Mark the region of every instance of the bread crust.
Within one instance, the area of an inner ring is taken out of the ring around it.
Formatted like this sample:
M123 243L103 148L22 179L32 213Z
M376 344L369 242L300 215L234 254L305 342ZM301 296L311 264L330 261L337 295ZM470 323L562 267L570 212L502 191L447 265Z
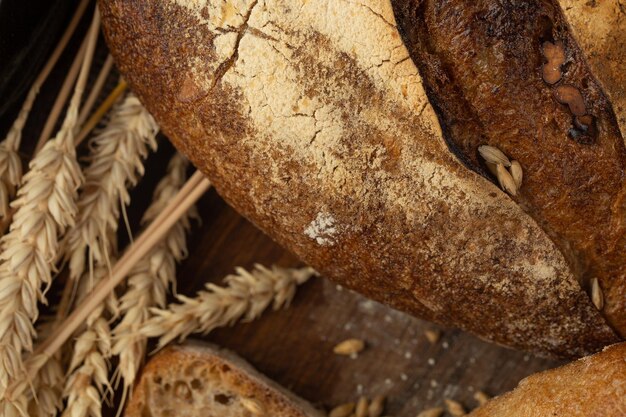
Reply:
M232 394L240 398L253 398L262 405L267 416L288 417L323 417L322 413L315 409L308 403L264 376L257 371L247 362L233 353L211 344L191 341L181 345L175 345L168 347L149 360L143 369L138 383L125 409L124 417L138 417L167 415L166 408L174 409L174 415L182 415L183 411L175 406L196 410L190 414L200 416L212 412L199 405L190 404L188 400L179 405L172 388L166 389L162 387L166 382L179 379L185 380L197 377L201 384L206 385L212 379L219 380L222 386L229 388L230 393L210 392L202 395ZM155 408L159 408L161 412L157 413ZM193 390L193 384L188 387ZM156 381L162 381L160 385Z
M424 80L428 95L444 128L444 136L451 150L471 168L496 181L477 149L483 145L495 146L523 167L523 184L512 198L531 216L552 239L564 255L583 286L589 289L591 280L598 279L605 295L606 307L602 312L615 329L626 334L626 148L611 104L574 38L556 0L529 0L522 2L514 0L391 0L404 41ZM563 54L563 64L556 66L559 76L548 83L542 70L547 66L554 72L554 65L547 65L544 48L557 45ZM579 93L582 107L576 111L586 114L587 125L582 125L570 108L556 99L558 90Z
M470 413L468 417L535 417L556 416L579 417L623 417L626 413L626 343L606 347L602 352L555 369L531 375L520 382L516 389L490 401L485 405Z
M376 300L425 318L464 329L503 345L562 356L579 356L619 340L589 300L560 251L534 221L493 184L461 164L447 149L436 117L423 89L422 80L400 39L389 0L297 0L177 1L100 0L105 34L120 70L176 146L209 176L219 193L245 217L327 276Z

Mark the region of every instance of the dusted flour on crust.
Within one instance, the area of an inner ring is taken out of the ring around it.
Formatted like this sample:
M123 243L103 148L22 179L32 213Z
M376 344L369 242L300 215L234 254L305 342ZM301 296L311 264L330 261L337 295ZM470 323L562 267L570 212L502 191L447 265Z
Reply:
M221 196L260 228L330 278L375 299L430 320L456 326L502 344L557 355L578 356L618 340L582 290L564 258L546 234L501 190L460 163L449 151L419 75L397 31L390 3L382 0L349 1L345 0L171 1L101 0L105 33L121 71L177 147L211 178ZM332 213L332 226L315 227L321 213Z

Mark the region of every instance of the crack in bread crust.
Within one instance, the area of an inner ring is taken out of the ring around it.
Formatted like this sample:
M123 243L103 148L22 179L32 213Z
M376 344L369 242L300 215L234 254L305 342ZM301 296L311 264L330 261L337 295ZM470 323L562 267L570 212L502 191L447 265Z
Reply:
M489 182L462 166L446 147L436 116L425 94L420 77L396 29L390 2L381 0L348 1L344 0L259 0L248 20L248 28L239 41L235 63L211 89L215 68L233 53L236 35L222 31L241 26L252 1L181 0L147 3L137 0L101 0L106 36L120 69L177 147L210 177L218 192L245 217L327 276L380 301L431 320L455 325L505 345L558 355L574 356L595 350L617 339L582 291L564 258L538 225ZM159 54L180 49L162 66L145 57L148 51Z

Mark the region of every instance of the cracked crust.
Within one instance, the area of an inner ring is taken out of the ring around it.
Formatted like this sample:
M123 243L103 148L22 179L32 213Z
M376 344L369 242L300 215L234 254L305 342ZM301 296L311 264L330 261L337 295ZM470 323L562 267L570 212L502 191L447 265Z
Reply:
M416 68L400 38L389 0L271 0L249 1L185 0L150 2L135 0L100 0L106 36L121 71L177 147L211 178L221 196L260 228L330 278L395 307L444 324L457 326L493 341L512 347L563 356L579 356L619 340L595 309L561 253L537 224L493 184L463 166L448 149Z
M559 368L535 374L521 381L516 389L490 401L485 405L469 414L468 417L537 417L556 416L579 417L622 417L626 415L626 343L607 347L603 352L579 360Z
M264 415L276 417L322 417L322 413L316 410L308 403L267 378L234 353L207 343L188 342L182 345L171 346L156 355L145 365L138 383L134 390L124 413L124 417L187 417L206 416L235 417L254 415L242 404L247 399L253 399L264 409Z

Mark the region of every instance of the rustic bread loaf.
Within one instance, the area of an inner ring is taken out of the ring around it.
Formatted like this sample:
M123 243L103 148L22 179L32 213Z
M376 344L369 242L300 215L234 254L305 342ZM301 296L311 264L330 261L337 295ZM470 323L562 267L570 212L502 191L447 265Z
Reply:
M516 389L490 401L485 405L470 413L468 417L544 417L551 416L584 417L626 417L626 343L608 347L602 352L579 360L559 368L535 374L523 380Z
M230 352L208 344L189 342L183 345L169 347L156 355L145 365L138 383L125 410L125 417L194 417L209 416L232 417L322 417L322 414L307 403L263 376L242 359Z
M275 0L164 0L156 2L133 0L100 0L105 34L119 69L177 147L210 177L219 193L234 207L279 242L332 279L377 300L425 318L464 329L501 344L555 355L580 356L622 339L626 332L626 263L624 240L624 130L624 76L623 7L618 0L607 0L612 6L593 7L563 0L563 12L557 1L505 1ZM515 198L501 190L476 154L476 146L494 143L521 161L525 178ZM557 59L560 52L573 62L545 69L544 54ZM474 59L464 59L463 52L480 56L492 68L483 71ZM490 83L502 85L497 96L479 90ZM587 292L592 282L596 284L596 309ZM438 44L436 50L420 47L420 39ZM562 84L574 87L559 95L553 90ZM441 19L450 30L427 24ZM586 29L585 23L598 23L601 30ZM451 63L436 69L443 57ZM438 76L451 84L437 86ZM606 305L597 302L603 292Z

